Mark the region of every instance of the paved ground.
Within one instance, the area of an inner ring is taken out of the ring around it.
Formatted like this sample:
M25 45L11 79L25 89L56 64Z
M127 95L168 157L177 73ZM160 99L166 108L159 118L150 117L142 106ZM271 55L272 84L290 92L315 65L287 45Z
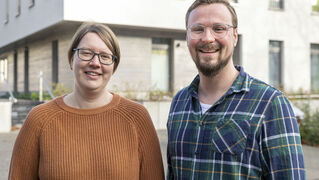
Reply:
M10 163L11 153L14 141L17 135L18 131L13 131L15 132L7 133L0 133L0 180L5 180L7 179L8 169ZM303 146L304 153L305 157L305 161L307 170L307 180L319 180L319 148L315 148L308 146ZM164 162L166 162L166 146L167 136L166 131L158 131ZM166 170L166 163L164 163L165 168Z

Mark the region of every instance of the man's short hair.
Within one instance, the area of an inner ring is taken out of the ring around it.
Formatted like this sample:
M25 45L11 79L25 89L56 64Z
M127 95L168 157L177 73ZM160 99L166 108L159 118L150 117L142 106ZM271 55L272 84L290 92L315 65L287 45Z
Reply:
M192 10L193 10L199 6L202 5L212 4L217 3L224 4L230 12L232 17L232 26L234 26L234 28L237 28L238 22L237 15L235 10L232 5L227 1L229 0L196 0L189 8L186 14L186 19L185 17L186 23L186 29L188 26L188 22L189 16Z

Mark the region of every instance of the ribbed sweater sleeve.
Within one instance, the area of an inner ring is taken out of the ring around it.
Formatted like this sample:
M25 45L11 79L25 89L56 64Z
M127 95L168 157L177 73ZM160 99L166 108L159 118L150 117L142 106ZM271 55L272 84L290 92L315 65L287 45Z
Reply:
M135 106L124 106L126 110L126 115L131 117L128 117L132 122L136 128L136 130L138 137L138 143L140 162L140 180L160 180L164 179L164 173L160 148L158 137L156 133L155 129L150 116L147 110L140 104L136 104ZM136 117L131 116L133 115Z
M40 153L39 144L39 140L43 124L45 117L46 112L38 106L30 111L16 139L15 145L13 150L9 173L9 180L20 180L24 179L28 180L34 179L38 179L38 169ZM42 114L41 116L37 116L37 114Z

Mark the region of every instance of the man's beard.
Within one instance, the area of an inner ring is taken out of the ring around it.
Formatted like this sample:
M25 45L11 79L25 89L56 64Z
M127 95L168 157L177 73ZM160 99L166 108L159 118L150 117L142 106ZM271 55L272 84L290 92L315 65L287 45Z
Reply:
M201 63L198 52L200 50L198 50L199 48L203 48L209 46L207 47L212 47L215 45L211 45L207 44L202 46L201 45L196 51L195 63L197 67L197 68L204 76L212 78L213 77L217 75L229 62L231 58L233 53L230 53L228 57L227 55L225 58L220 57L221 55L222 48L220 46L219 49L219 56L217 60L217 64Z

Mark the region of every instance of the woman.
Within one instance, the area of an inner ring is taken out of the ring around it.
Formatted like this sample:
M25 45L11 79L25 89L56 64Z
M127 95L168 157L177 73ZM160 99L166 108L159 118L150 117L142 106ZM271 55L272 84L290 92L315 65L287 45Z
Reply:
M164 174L159 143L155 130L147 110L140 104L133 102L107 90L107 84L115 71L120 61L120 51L117 39L111 30L104 25L96 23L85 23L78 29L73 38L71 46L68 52L69 63L75 79L74 91L67 95L59 97L47 103L38 106L31 110L16 140L10 166L9 179L87 179L124 179L145 179L149 180L164 179Z

